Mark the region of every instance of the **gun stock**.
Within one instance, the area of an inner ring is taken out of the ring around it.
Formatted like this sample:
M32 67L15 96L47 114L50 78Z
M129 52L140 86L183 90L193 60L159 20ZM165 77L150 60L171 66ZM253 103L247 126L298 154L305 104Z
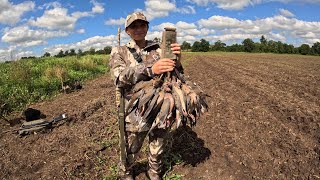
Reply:
M67 114L62 114L57 117L53 118L51 121L43 120L45 119L36 120L28 122L23 123L21 127L18 130L18 134L21 135L26 135L31 133L34 132L40 131L46 129L52 128L52 125L58 123L59 121L67 119Z

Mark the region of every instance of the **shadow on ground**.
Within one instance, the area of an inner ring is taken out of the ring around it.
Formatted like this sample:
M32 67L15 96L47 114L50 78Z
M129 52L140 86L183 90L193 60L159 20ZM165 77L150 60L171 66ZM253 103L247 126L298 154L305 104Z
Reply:
M187 127L182 127L170 132L168 139L168 146L163 158L164 165L163 169L166 174L173 170L173 167L177 165L190 166L190 165L194 167L203 162L211 156L211 152L208 148L204 147L204 141L197 136L197 135L190 127L186 126ZM148 161L144 161L135 165L134 170L136 175L145 174L148 169Z
M177 164L182 164L186 166L190 165L194 167L203 162L210 157L211 153L211 152L208 148L204 147L204 140L200 139L197 135L189 126L185 126L177 129L170 134L171 139L170 143L171 143L169 147L170 147L167 155L165 158L165 163L169 163L173 166Z

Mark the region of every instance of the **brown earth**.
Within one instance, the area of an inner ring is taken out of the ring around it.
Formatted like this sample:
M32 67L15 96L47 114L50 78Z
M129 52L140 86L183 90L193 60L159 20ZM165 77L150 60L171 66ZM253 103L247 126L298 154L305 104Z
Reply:
M211 110L201 118L196 127L176 130L171 132L170 141L171 145L165 157L166 179L229 179L320 179L320 57L262 54L226 53L215 53L213 54L185 54L185 73L205 91L212 97L207 99ZM20 137L16 134L8 133L0 134L0 179L116 179L119 149L118 144L114 88L109 76L105 75L86 83L82 90L68 94L61 94L52 100L31 105L46 115L48 119L65 112L69 114L70 119L46 132ZM144 146L141 151L136 168L137 179L146 179L144 172L146 168L146 155L147 151ZM12 129L18 128L20 124L10 127L3 120L0 124L0 132ZM12 121L19 122L18 115Z

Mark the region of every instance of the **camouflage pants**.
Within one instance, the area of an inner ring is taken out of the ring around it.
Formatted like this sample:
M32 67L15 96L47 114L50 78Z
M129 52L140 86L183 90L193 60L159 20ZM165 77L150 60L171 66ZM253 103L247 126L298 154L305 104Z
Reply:
M163 155L164 147L166 144L166 138L167 134L168 134L166 129L154 129L153 131L149 133L149 145L148 162L150 170L154 173L159 174L161 173L163 163L162 160ZM126 132L127 134L127 165L123 166L125 167L125 171L131 171L133 166L134 166L135 160L135 154L139 152L143 144L143 142L147 135L147 132Z
M166 143L167 136L169 131L166 129L154 128L148 135L148 128L142 131L138 127L137 121L139 117L132 114L131 113L132 117L127 115L125 119L126 139L127 143L126 147L127 157L127 164L120 164L121 170L125 173L131 172L133 167L135 163L135 154L139 152L147 135L149 136L149 143L148 162L150 170L154 173L159 174L161 173L163 163L162 161L163 153ZM128 105L129 98L125 98L125 104ZM120 98L117 98L117 102L120 102ZM120 157L120 162L123 162ZM119 97L119 92L118 95ZM116 103L119 104L121 103Z

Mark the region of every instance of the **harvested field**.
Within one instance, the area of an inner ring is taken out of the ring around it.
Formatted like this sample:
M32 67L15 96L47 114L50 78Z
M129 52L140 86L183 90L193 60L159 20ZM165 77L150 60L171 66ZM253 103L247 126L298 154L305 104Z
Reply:
M170 148L166 154L165 165L167 178L200 179L320 179L320 57L289 55L230 53L193 53L184 55L185 74L212 97L207 99L210 108L208 113L202 116L196 127L172 131L170 138ZM10 133L0 134L0 179L116 179L118 157L119 151L117 143L118 139L117 130L114 88L109 76L105 75L86 83L82 90L69 94L63 94L50 101L34 104L29 106L40 110L50 118L66 111L71 118L47 133L40 133L22 137ZM136 168L137 179L145 179L146 161L146 148L144 147L139 156ZM19 127L19 123L10 128L3 120L0 124L0 132ZM12 121L20 122L18 116L12 115Z

